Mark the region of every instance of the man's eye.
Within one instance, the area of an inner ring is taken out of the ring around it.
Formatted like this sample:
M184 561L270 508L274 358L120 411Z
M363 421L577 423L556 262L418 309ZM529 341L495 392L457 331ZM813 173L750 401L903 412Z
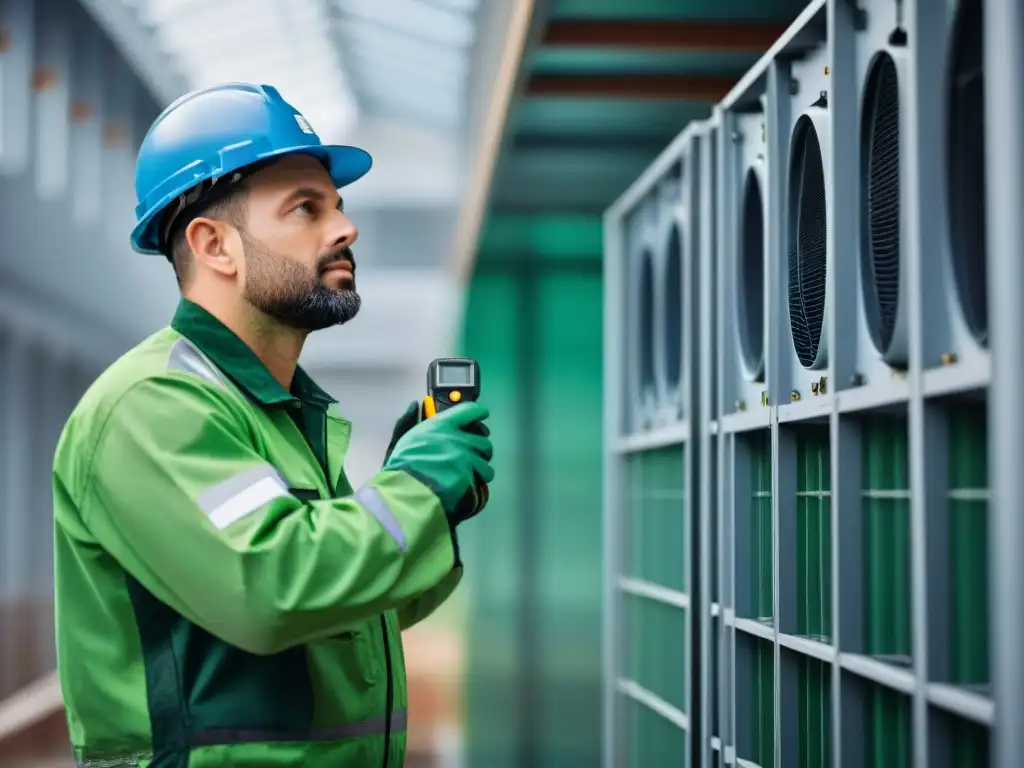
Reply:
M316 213L315 207L313 203L309 201L304 202L299 204L294 210L312 215Z

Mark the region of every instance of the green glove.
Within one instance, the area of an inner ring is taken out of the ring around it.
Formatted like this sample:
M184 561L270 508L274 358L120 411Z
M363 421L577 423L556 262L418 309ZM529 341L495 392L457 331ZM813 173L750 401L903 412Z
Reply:
M404 412L395 423L392 435L384 457L384 465L388 461L399 439L408 431L422 420L422 404L418 401L412 401ZM475 422L464 429L486 437L490 436L489 430L486 425L481 422Z
M385 471L398 470L408 472L433 490L440 500L453 527L476 512L475 487L478 480L486 485L494 479L494 471L490 463L493 455L493 446L482 423L490 414L485 407L475 401L457 405L411 427L396 442L383 467Z

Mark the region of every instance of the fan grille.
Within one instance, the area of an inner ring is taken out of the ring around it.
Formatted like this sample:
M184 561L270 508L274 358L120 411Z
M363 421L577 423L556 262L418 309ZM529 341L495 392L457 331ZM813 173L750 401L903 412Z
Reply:
M641 256L641 270L637 300L639 313L638 344L640 352L639 365L640 396L644 396L655 387L654 347L655 325L654 292L654 277L653 254L646 249Z
M682 373L682 324L683 320L682 301L682 238L681 225L676 224L671 228L667 248L666 272L665 276L666 284L665 303L663 320L665 325L664 346L664 359L666 367L666 377L668 386L671 390L679 386Z
M738 287L739 339L743 362L749 372L754 373L762 370L764 351L764 209L761 185L755 169L749 168L744 181L741 212L740 259L738 274Z
M799 118L795 127L790 164L788 206L788 233L789 309L792 338L799 361L806 368L812 368L818 355L825 310L827 255L826 203L824 173L820 145L813 122L806 114Z
M888 54L882 53L876 59L869 72L862 111L861 153L862 233L862 276L867 308L868 324L874 344L881 353L887 354L892 344L899 309L900 279L900 104L898 76L894 59Z
M984 123L984 78L982 57L983 0L962 0L955 19L952 46L949 89L949 144L947 148L950 168L949 191L953 269L960 301L966 323L977 342L987 343L988 329L987 293L986 190Z

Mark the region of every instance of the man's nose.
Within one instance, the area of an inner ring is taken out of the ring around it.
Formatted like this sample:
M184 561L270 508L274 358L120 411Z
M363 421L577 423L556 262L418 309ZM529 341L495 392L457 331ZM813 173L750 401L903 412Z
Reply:
M343 248L347 248L351 247L358 237L358 230L352 221L343 213L338 211L332 219L328 243L330 249Z

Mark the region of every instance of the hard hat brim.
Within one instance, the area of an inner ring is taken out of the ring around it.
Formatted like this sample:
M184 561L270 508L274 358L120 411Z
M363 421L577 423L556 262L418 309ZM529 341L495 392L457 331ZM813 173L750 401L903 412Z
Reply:
M295 154L306 154L314 156L323 163L331 178L335 188L340 189L358 180L368 173L372 166L372 157L367 151L357 147L342 145L308 145L282 148L260 155L257 161L265 161ZM133 249L139 253L157 255L161 254L156 237L155 222L160 212L175 199L176 194L158 206L152 215L138 222L131 234L130 238Z

